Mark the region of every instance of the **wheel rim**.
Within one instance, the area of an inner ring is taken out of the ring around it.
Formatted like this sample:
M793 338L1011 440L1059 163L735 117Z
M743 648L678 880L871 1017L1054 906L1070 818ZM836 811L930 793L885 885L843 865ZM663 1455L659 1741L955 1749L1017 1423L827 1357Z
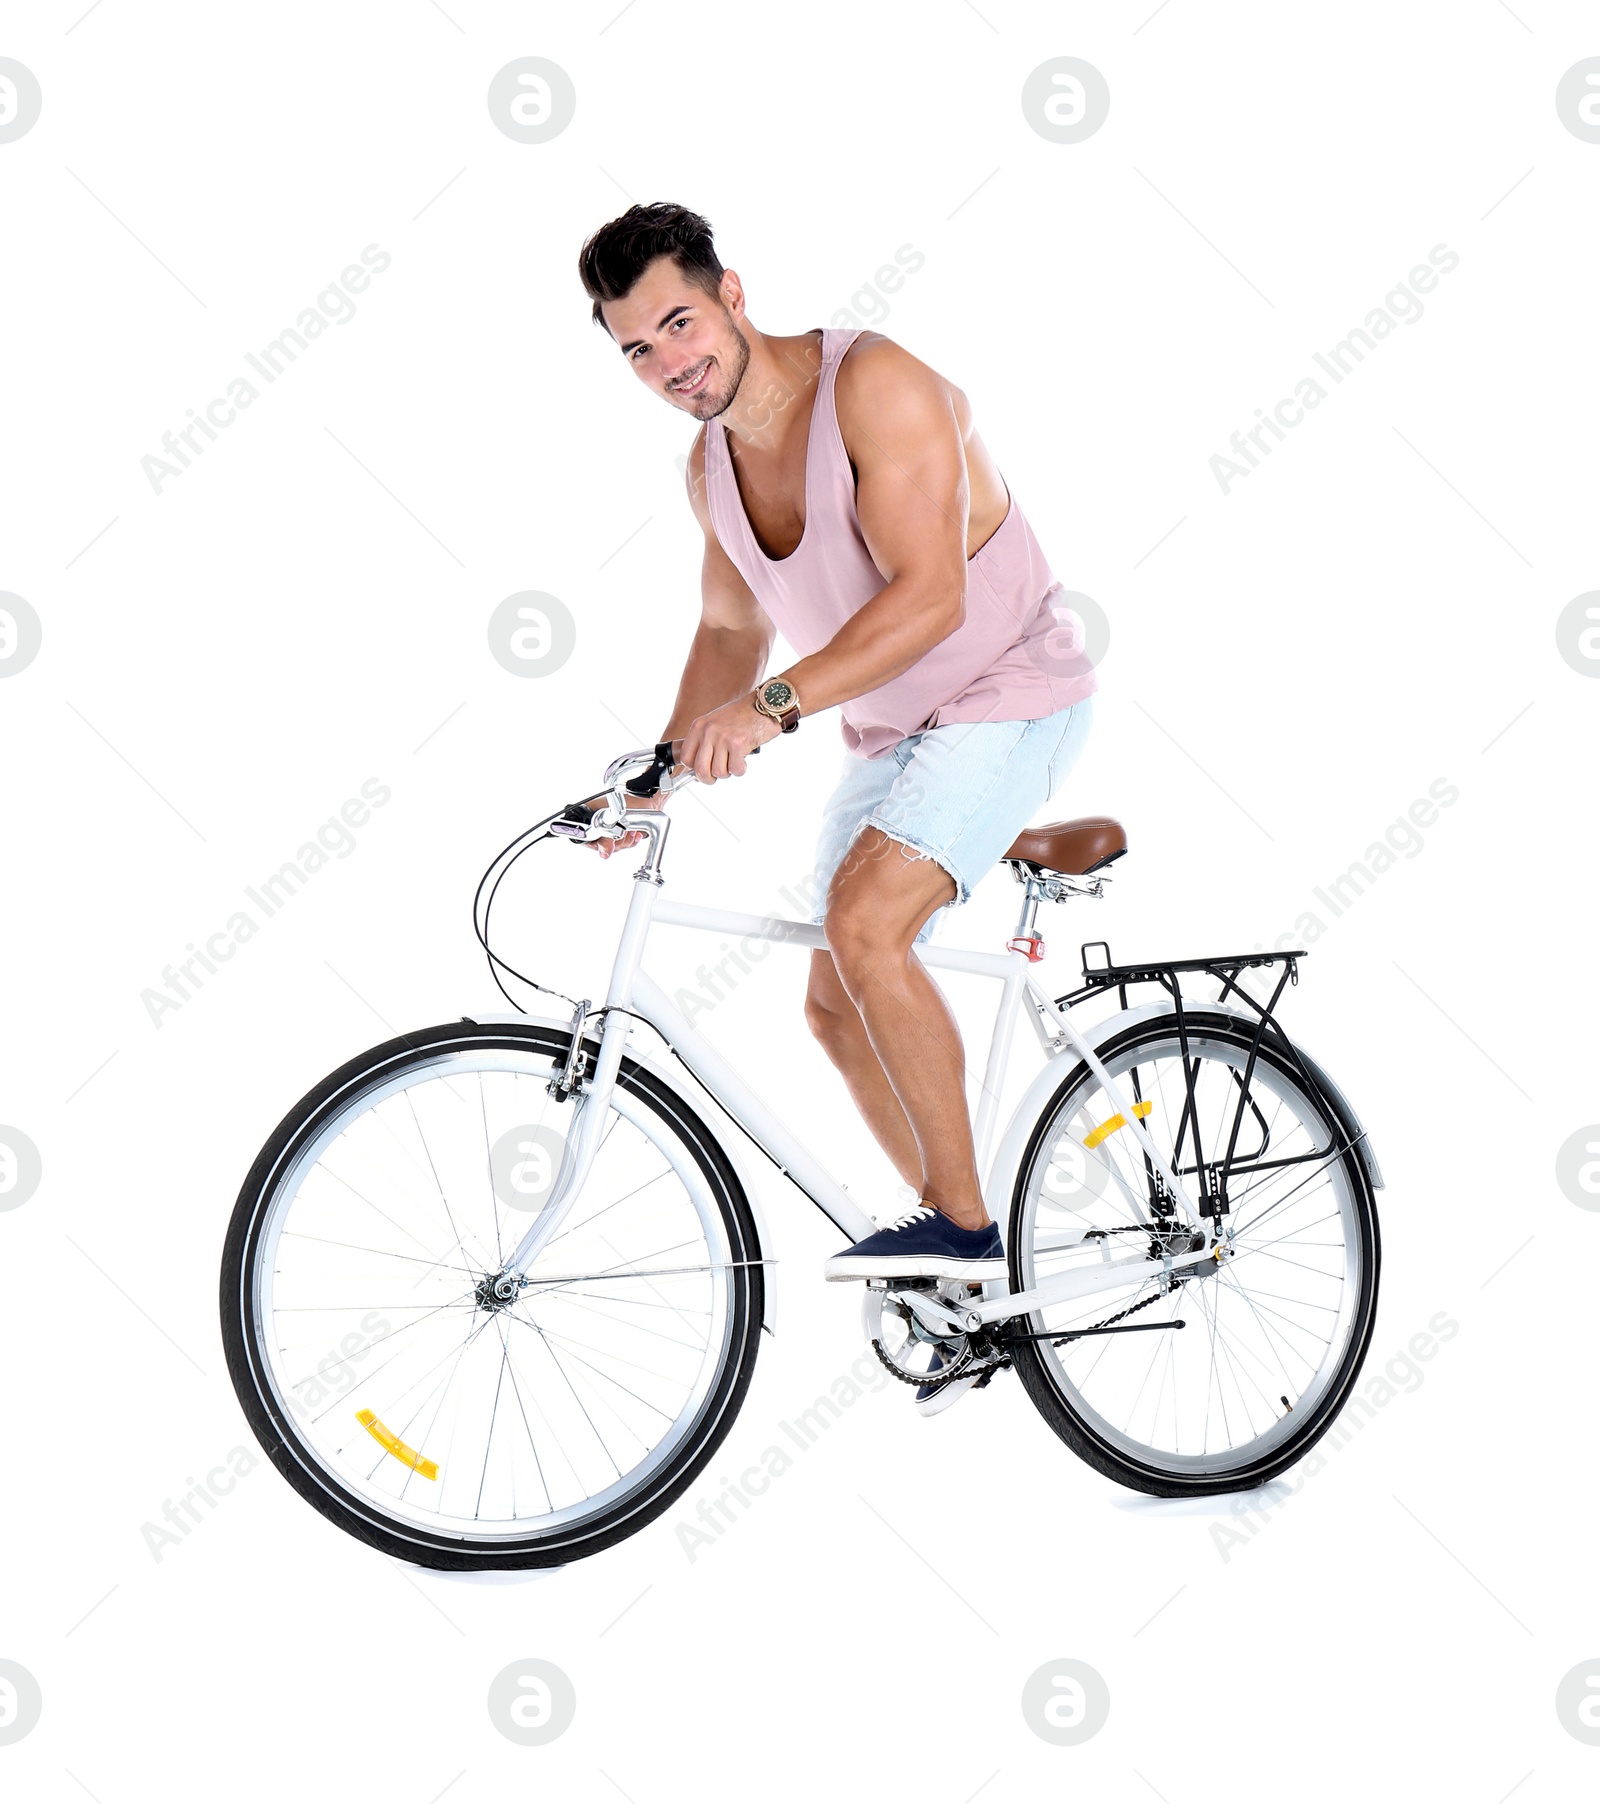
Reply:
M481 1288L536 1219L491 1161L505 1139L527 1149L547 1192L574 1109L549 1098L550 1055L500 1049L428 1055L360 1089L319 1125L265 1198L250 1274L255 1362L285 1430L324 1482L396 1529L475 1544L518 1543L561 1535L647 1491L695 1435L725 1365L743 1285L724 1217L692 1152L661 1113L618 1081L584 1192L527 1274L532 1282L508 1307L486 1307Z
M1031 1329L1060 1332L1104 1322L1121 1311L1153 1331L1089 1337L1058 1347L1036 1341L1042 1371L1073 1413L1092 1433L1130 1461L1175 1476L1213 1476L1257 1466L1302 1433L1343 1372L1359 1316L1363 1253L1360 1209L1339 1132L1296 1079L1263 1056L1254 1066L1229 1191L1233 1252L1164 1296L1159 1258L1127 1285L1033 1313ZM1148 1220L1148 1188L1139 1143L1124 1125L1088 1149L1083 1142L1119 1112L1090 1073L1056 1104L1025 1178L1018 1244L1023 1285L1101 1260L1104 1246L1123 1258L1152 1244L1141 1230L1078 1241L1078 1231L1124 1230ZM1174 1034L1106 1059L1111 1076L1151 1105L1143 1123L1192 1196L1198 1195L1192 1130L1186 1126L1181 1158L1174 1152L1185 1096L1180 1050ZM1189 1033L1204 1162L1220 1170L1249 1049L1204 1031ZM1159 1326L1182 1318L1183 1331Z

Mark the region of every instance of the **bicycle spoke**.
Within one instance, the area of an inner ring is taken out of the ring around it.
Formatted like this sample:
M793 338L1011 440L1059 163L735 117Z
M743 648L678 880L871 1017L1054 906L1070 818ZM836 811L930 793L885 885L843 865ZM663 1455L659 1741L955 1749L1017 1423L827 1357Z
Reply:
M485 1169L487 1178L491 1213L495 1228L497 1268L504 1264L504 1252L501 1233L500 1214L494 1183L492 1146L490 1141L487 1114L487 1103L482 1070L477 1073L477 1085L480 1101L480 1118L483 1130Z
M478 1274L468 1267L443 1267L439 1261L349 1242L330 1240L325 1237L285 1230L282 1238L300 1238L318 1241L322 1244L338 1246L379 1257L403 1260L424 1265L432 1269L444 1269L456 1271L475 1278Z
M465 1258L465 1250L460 1231L456 1226L442 1182L439 1177L432 1150L429 1146L418 1115L410 1087L400 1092L405 1098L428 1164L438 1194L458 1250Z
M547 1511L552 1507L550 1492L544 1473L537 1446L527 1414L516 1372L514 1362L510 1366L510 1374L521 1417L545 1497ZM509 1354L509 1340L505 1343Z
M488 1433L485 1439L483 1464L474 1511L475 1520L481 1513L483 1487L487 1480L488 1467L493 1445L493 1437L508 1356L506 1345L501 1334L502 1353Z

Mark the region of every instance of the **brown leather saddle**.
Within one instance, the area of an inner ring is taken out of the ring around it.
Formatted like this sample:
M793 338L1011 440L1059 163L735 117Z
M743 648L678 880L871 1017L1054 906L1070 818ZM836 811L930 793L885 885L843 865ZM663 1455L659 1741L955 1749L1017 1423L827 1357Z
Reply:
M1087 875L1108 865L1127 851L1126 835L1120 823L1108 817L1088 817L1031 828L1018 836L1001 862L1023 863L1038 871L1067 875Z

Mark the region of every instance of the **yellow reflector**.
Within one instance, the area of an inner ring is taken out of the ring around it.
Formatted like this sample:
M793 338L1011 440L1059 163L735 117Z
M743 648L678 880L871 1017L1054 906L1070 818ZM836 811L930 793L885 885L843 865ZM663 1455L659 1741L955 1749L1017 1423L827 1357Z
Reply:
M1086 1149L1094 1149L1112 1134L1127 1125L1126 1117L1119 1112L1093 1129L1081 1142ZM1148 1115L1152 1106L1152 1100L1148 1099L1134 1104L1134 1115L1141 1119Z
M436 1462L426 1458L408 1446L379 1420L371 1410L363 1409L357 1412L356 1419L385 1450L403 1464L412 1468L426 1479L437 1480L439 1468Z

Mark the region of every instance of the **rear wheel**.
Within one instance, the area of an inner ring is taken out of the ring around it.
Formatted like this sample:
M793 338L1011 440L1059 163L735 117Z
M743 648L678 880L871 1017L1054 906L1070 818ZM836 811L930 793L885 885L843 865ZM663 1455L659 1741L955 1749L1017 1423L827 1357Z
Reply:
M1030 1289L1043 1278L1144 1252L1127 1285L1036 1310L1026 1327L1039 1336L1125 1322L1132 1332L1018 1343L1014 1357L1023 1385L1049 1424L1089 1465L1133 1489L1164 1496L1217 1493L1257 1486L1297 1462L1326 1431L1357 1379L1372 1331L1379 1269L1379 1234L1373 1195L1363 1163L1321 1093L1279 1052L1263 1044L1246 1088L1250 1027L1223 1014L1186 1010L1195 1109L1190 1112L1179 1038L1171 1015L1136 1024L1098 1051L1191 1198L1220 1174L1236 1114L1241 1122L1227 1189L1221 1257L1167 1278L1163 1256L1187 1246L1136 1137L1086 1064L1069 1072L1037 1123L1017 1176L1007 1244L1013 1289Z
M566 1035L547 1028L460 1023L405 1036L357 1057L301 1101L268 1141L245 1182L227 1236L220 1293L229 1370L253 1430L285 1478L319 1511L358 1538L415 1564L458 1570L539 1567L589 1555L640 1529L690 1484L730 1427L752 1375L763 1312L763 1276L755 1226L740 1183L711 1131L668 1086L625 1057L583 1193L509 1302L491 1284L547 1196L576 1105L554 1101L545 1087L566 1053Z

